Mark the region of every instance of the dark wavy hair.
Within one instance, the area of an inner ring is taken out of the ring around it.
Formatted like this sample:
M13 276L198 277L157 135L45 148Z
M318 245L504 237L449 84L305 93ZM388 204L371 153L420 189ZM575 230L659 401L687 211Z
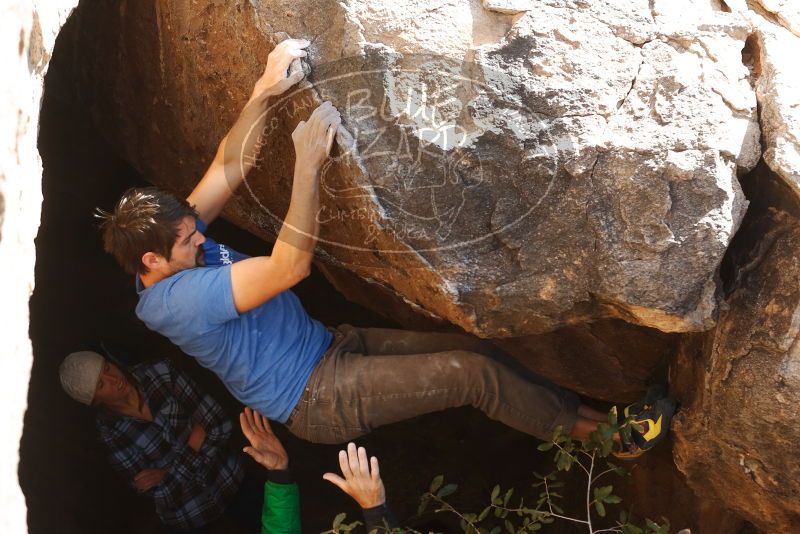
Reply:
M145 188L132 188L125 192L111 213L106 212L98 208L95 215L102 220L100 227L102 232L105 251L113 255L119 264L130 274L146 274L148 270L140 259L147 251L162 255L168 262L171 258L171 250L177 237L179 223L187 216L197 218L197 212L186 200L154 187Z

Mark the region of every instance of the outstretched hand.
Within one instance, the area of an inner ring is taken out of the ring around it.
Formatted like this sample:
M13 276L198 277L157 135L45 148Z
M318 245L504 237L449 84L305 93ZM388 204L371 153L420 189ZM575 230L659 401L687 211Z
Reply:
M286 74L293 61L308 55L304 49L310 45L310 41L303 39L286 39L280 43L269 53L266 67L262 76L255 85L254 96L264 93L271 95L279 95L283 93L302 79L304 74L301 68L289 75Z
M343 491L349 495L364 509L372 508L384 504L386 500L385 489L380 476L378 460L374 456L368 461L365 448L361 447L357 449L354 443L349 443L347 449L339 452L339 463L344 478L332 473L324 473L323 478L339 487Z
M245 407L244 411L240 415L240 424L244 434L251 446L244 448L244 452L251 456L254 460L266 468L272 470L283 470L288 468L288 455L281 443L271 430L268 419L249 407Z

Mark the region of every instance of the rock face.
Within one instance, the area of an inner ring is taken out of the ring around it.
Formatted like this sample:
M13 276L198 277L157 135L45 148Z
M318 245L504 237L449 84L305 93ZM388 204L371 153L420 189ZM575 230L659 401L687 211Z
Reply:
M664 374L666 363L675 351L679 335L663 333L657 330L638 327L617 319L608 319L585 324L568 326L545 334L498 340L494 342L532 371L590 398L620 403L636 401L640 398L648 383L655 377Z
M790 445L800 439L800 431L794 424L800 399L800 357L796 348L798 336L796 319L800 297L797 292L798 265L795 251L800 237L798 194L800 188L800 112L796 101L800 88L800 76L794 66L800 50L800 16L796 3L777 0L729 1L732 11L753 26L753 33L743 54L755 77L764 145L763 163L749 179L746 189L755 206L729 252L730 268L727 290L730 294L716 330L700 341L686 342L673 366L673 381L686 407L675 429L675 460L699 496L715 498L766 532L795 532L800 526L800 471Z
M33 288L35 253L33 241L38 229L40 217L42 166L36 147L37 129L44 77L57 34L78 0L47 2L5 1L0 8L0 60L5 72L0 87L0 204L0 261L4 265L0 285L3 302L0 312L0 332L4 345L3 355L0 359L0 374L3 410L1 422L3 433L0 450L0 503L4 513L0 516L0 532L27 532L25 500L17 481L20 440L32 359L31 345L28 335L28 302Z
M749 19L754 26L755 32L752 38L754 67L760 72L757 81L757 95L760 106L760 115L765 143L764 160L796 193L800 195L800 108L797 104L797 95L800 91L800 74L794 66L800 53L800 11L794 20L798 22L794 34L789 30L771 23L763 17L753 12L747 12L742 15ZM765 6L769 3L764 0Z
M800 6L795 2L791 0L752 0L749 5L760 12L758 8L762 8L766 15L785 27L796 35L800 36Z
M309 61L314 69L304 90L274 105L275 128L266 134L258 168L225 216L263 237L273 237L288 204L292 160L289 132L320 98L330 99L344 112L339 157L323 174L320 259L347 269L432 314L483 337L511 337L545 332L567 325L611 316L674 333L712 328L717 307L715 272L746 207L735 174L752 169L760 156L755 93L740 55L750 28L740 17L717 10L713 2L629 2L531 1L529 11L511 16L484 8L480 1L446 3L432 11L425 2L254 2L237 7L206 0L181 8L150 2L128 2L102 13L103 27L85 33L85 48L101 52L88 72L86 93L94 95L98 120L128 158L152 181L182 192L190 190L237 113L279 32L313 40Z
M748 269L742 269L727 309L722 313L715 334L703 344L682 351L673 367L675 383L680 384L685 407L674 429L676 464L686 474L690 486L702 496L716 498L766 532L796 532L800 524L800 467L793 447L800 437L796 422L800 400L800 357L797 319L800 307L800 262L796 252L800 246L800 225L795 217L783 211L772 209L742 230L760 236L759 243L748 256Z

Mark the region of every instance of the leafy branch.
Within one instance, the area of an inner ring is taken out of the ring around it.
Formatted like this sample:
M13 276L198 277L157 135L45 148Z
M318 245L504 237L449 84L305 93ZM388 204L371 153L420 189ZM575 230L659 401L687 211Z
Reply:
M670 522L662 516L660 523L646 518L643 523L622 509L613 525L607 527L608 508L622 504L622 499L614 493L614 486L605 480L609 475L626 476L629 472L607 460L615 446L614 437L619 435L623 443L630 443L632 430L642 431L641 427L630 417L620 421L615 408L611 408L607 423L600 423L587 440L575 441L564 433L560 426L556 429L550 441L540 444L537 449L544 452L554 450L555 470L545 475L533 474L538 481L531 488L539 489L538 500L527 506L522 497L514 501L514 487L503 491L498 484L491 491L488 504L479 512L462 512L445 500L459 488L454 483L445 484L443 475L435 476L427 492L422 495L417 512L419 517L430 508L434 512L456 515L464 534L522 534L538 531L556 521L566 521L583 525L588 534L670 534ZM562 495L557 492L566 484L558 479L559 473L571 471L575 466L585 475L585 516L571 517L559 505ZM334 522L333 528L322 534L334 534L351 531L359 522L344 524L345 514L339 514ZM418 533L411 529L387 529L386 532L399 532ZM685 528L676 534L691 534ZM604 485L599 484L602 478Z
M458 517L462 529L467 534L499 534L504 531L510 534L519 534L537 531L556 520L567 521L584 525L588 534L618 533L623 534L669 534L670 528L669 521L661 517L661 524L646 518L643 524L635 523L632 515L623 510L613 526L599 528L600 519L607 517L608 507L622 504L622 499L615 494L613 484L599 485L599 481L612 474L620 476L627 475L628 471L606 460L615 447L614 438L618 434L624 442L630 443L632 429L642 430L631 417L620 422L615 407L608 414L608 422L600 424L588 439L578 442L566 435L560 427L556 429L550 441L539 445L540 452L554 450L555 470L547 475L533 474L539 481L532 486L540 489L539 498L533 506L526 506L522 498L516 503L512 503L514 488L508 489L503 495L500 486L495 486L490 495L490 503L479 513L460 512L443 498L456 491L456 484L443 485L443 475L436 476L429 491L422 496L418 514L422 514L431 503L436 503L435 513L451 513ZM556 491L565 485L558 480L558 473L571 471L576 466L585 474L585 517L573 517L566 514L557 502L563 497ZM498 520L502 520L502 526L497 524ZM689 534L684 530L678 534Z

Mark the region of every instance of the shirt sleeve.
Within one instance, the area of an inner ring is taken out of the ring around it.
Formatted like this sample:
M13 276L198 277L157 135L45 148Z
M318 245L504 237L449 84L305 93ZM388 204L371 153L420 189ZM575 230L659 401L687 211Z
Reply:
M133 440L130 439L123 433L106 426L99 426L98 429L100 441L108 449L108 454L109 462L113 469L119 473L132 485L134 477L143 470L151 467Z
M283 484L267 481L265 485L261 534L299 534L301 530L299 495L298 487L295 483Z
M202 267L185 270L163 281L167 284L162 304L165 312L182 321L190 321L201 330L203 326L214 327L225 323L238 317L233 298L231 274L231 265L219 267Z
M400 526L394 515L385 503L372 508L362 510L364 517L365 527L367 534L375 532L380 533L390 532L394 529Z
M202 392L193 380L185 373L175 368L169 360L165 360L169 368L175 397L186 413L191 414L192 423L199 423L207 433L199 452L205 464L210 465L213 461L221 460L232 431L232 423L226 416L220 405L209 395Z
M108 449L110 463L113 469L121 474L135 491L139 492L134 480L135 476L145 469L151 469L155 468L143 454L134 437L110 427L102 425L98 428L100 440ZM150 494L157 503L163 503L166 507L173 508L178 505L178 497L181 493L179 476L176 471L171 469L166 474L160 484L143 493Z

